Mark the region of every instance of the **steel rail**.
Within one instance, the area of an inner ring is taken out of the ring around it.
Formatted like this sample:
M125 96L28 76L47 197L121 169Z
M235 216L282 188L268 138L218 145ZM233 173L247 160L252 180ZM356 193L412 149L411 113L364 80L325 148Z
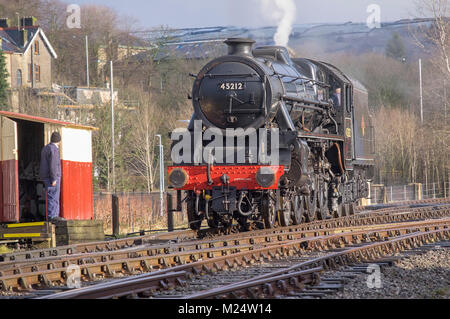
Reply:
M246 235L239 238L232 238L214 239L206 241L197 241L190 243L180 243L168 246L137 247L125 251L101 252L86 254L71 255L54 259L42 260L30 263L21 263L9 262L4 264L0 264L0 278L13 275L34 272L41 270L66 267L71 264L81 265L86 263L91 264L108 261L138 258L145 256L153 256L152 260L147 261L147 266L155 269L175 263L188 262L197 259L204 258L204 253L208 257L217 255L219 251L222 255L238 250L247 250L259 245L273 245L279 242L290 241L310 237L324 236L339 233L351 233L355 235L357 231L362 232L376 231L378 229L385 231L392 229L403 230L418 226L425 227L428 225L447 224L450 219L438 219L427 221L416 221L399 224L391 224L380 226L371 225L357 228L337 228L322 230L304 230L279 233L259 234L250 234L244 233L240 235ZM161 261L161 258L166 259L167 262ZM170 262L170 257L173 257L173 262ZM178 256L178 260L174 259Z
M303 262L299 263L288 268L265 274L249 279L217 288L182 297L182 299L200 299L229 296L236 298L242 298L245 294L252 298L261 297L261 292L258 294L255 290L245 291L251 288L257 288L263 284L266 291L272 291L274 288L271 284L273 278L281 278L283 275L285 279L290 278L291 271L295 271L293 274L297 273L300 269L321 265L320 268L326 269L335 268L359 261L370 262L397 251L404 250L419 246L424 243L431 240L434 235L443 234L446 238L450 237L450 231L434 230L423 232L419 232L395 238L385 242L378 242L358 247L348 248L343 251L332 253ZM282 287L286 294L288 286L286 282L282 283L278 282L276 287ZM295 289L301 289L301 286L290 284ZM241 294L237 294L240 290Z
M183 230L170 233L164 233L138 236L129 238L70 245L53 248L15 252L0 255L0 265L9 261L15 262L34 261L37 259L50 258L56 258L62 256L105 251L112 251L126 249L145 244L157 244L164 241L186 239L193 239L197 237L198 233L191 230ZM367 223L377 223L401 221L405 220L402 216L388 217L389 213L394 211L401 212L416 212L417 216L414 218L433 218L431 212L434 207L403 208L398 207L390 208L380 211L372 211L355 215L342 217L329 220L314 221L309 223L255 231L260 233L277 232L281 232L295 228L301 230L351 226ZM206 229L201 231L203 237L209 234L213 234L219 230ZM222 235L222 237L229 236L239 237L241 233L236 234ZM441 206L439 209L443 210L447 206ZM447 215L441 215L437 217L443 217ZM371 221L370 216L374 217Z
M294 253L298 253L306 249L313 250L324 250L330 248L341 247L341 243L345 241L345 237L341 234L334 234L329 236L321 236L317 238L310 238L277 244L244 252L238 252L234 254L208 259L177 266L170 268L161 270L151 274L147 274L136 276L142 278L149 276L159 275L170 272L187 271L198 274L204 272L208 272L232 268L236 265L243 265L264 259L276 258L282 255L290 255ZM438 225L433 227L435 232L440 232L448 237L449 231L448 225ZM377 237L360 236L357 234L346 234L349 236L363 238L368 241L373 240L381 240ZM392 236L402 235L401 233L391 232ZM410 236L408 233L404 232L405 236ZM0 284L2 280L0 277Z
M143 277L145 278L129 278L126 280L119 280L107 283L95 285L83 288L74 289L69 291L61 292L56 295L49 295L40 297L36 299L104 299L116 297L120 297L124 295L136 294L142 292L150 290L163 288L166 289L178 285L185 285L184 279L186 278L187 273L183 271L178 272L173 272L165 274Z
M287 234L299 231L315 230L318 234L325 234L343 227L348 230L352 227L371 227L370 224L374 224L403 222L412 219L420 219L450 216L450 207L443 206L436 209L433 207L421 208L411 211L393 214L373 212L367 215L356 215L346 218L347 222L343 223L338 221L331 224L327 221L320 224L311 225L307 224L254 231L217 237L208 239L210 241L200 240L168 244L155 244L147 248L144 244L116 250L112 249L102 252L83 253L39 258L23 261L14 260L0 263L0 276L13 273L37 271L41 268L55 268L62 267L68 263L82 264L87 262L89 263L133 256L134 255L156 255L173 253L178 250L197 249L204 249L206 244L210 247L223 246L233 244L231 239L240 239L240 241L247 239L249 244L255 244L255 239L261 238L264 234L284 236Z

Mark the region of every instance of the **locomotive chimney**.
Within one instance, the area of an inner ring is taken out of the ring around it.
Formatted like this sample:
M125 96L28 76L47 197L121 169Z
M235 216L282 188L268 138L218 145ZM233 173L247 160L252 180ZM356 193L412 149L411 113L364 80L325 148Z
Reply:
M254 40L245 38L229 38L223 43L227 44L228 48L228 54L231 55L252 55L252 47L255 42Z

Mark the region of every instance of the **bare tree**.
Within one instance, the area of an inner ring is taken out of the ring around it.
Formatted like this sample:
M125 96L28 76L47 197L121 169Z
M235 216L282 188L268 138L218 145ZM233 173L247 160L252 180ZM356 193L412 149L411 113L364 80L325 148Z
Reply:
M151 192L154 188L155 170L157 163L155 160L155 155L156 139L155 134L157 134L159 126L156 124L160 121L164 121L164 113L160 113L152 98L151 94L147 94L144 99L142 97L133 117L134 119L134 129L132 133L134 144L133 150L129 153L130 159L128 162L135 173L142 176L146 183L147 192Z
M426 30L420 30L424 31L425 39L434 45L437 49L439 53L439 58L437 62L444 72L447 79L450 78L450 5L447 0L417 0L417 10L420 16L431 16L433 20L432 26ZM431 49L422 41L418 41L419 45L424 49L427 50Z

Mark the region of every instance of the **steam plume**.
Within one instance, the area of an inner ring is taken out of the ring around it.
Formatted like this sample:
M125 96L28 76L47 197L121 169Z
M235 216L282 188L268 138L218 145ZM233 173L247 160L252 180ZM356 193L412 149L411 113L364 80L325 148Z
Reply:
M287 46L289 39L290 34L292 30L292 26L295 20L296 14L296 5L294 0L262 0L263 11L264 15L271 20L276 22L278 27L276 32L274 36L274 41L276 45Z

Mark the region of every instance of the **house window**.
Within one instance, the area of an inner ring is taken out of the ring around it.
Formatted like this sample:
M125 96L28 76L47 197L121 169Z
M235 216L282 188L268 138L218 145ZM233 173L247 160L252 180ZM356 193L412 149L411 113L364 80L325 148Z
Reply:
M16 81L17 87L20 87L18 88L22 87L22 72L19 68L16 73Z
M35 65L35 78L36 82L40 82L40 67L39 65Z
M34 53L35 55L39 55L39 42L37 39L34 44Z
M28 82L32 82L33 73L32 70L32 65L30 64L28 64Z

